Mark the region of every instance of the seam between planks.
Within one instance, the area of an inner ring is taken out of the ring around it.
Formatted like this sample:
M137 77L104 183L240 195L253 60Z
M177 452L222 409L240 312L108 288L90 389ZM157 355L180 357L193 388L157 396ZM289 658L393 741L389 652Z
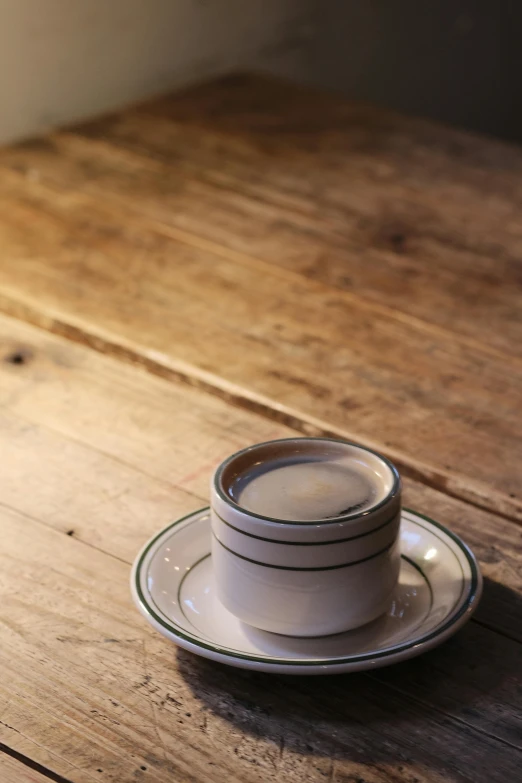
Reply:
M0 508L27 519L32 522L43 526L47 529L70 538L69 534L65 531L60 530L40 519L7 503L0 501ZM522 641L515 636L493 626L480 618L473 616L470 621L476 624L491 632L503 637L516 644L522 645ZM124 565L129 566L133 564L129 561L104 548L95 545L90 542L85 540L77 535L75 535L74 540L102 554L115 559ZM200 504L205 504L207 501L194 495Z
M49 769L25 755L11 748L4 743L0 743L0 753L3 753L9 756L25 766L37 772L55 783L71 783L71 781L63 776Z
M257 257L228 247L214 240L199 236L185 229L178 228L135 208L128 200L114 193L105 191L103 198L104 208L116 205L139 217L149 229L187 245L213 254L246 267L267 271L291 282L305 283L316 289L337 293L357 305L428 334L452 340L462 345L507 363L522 364L522 359L515 355L506 353L472 338L411 314L401 309L390 307L334 284L311 279L301 272L294 271ZM145 164L147 160L137 152L105 141L93 141L84 137L77 133L65 132L57 132L56 138L77 141L89 147L100 144L116 152L124 152ZM245 196L239 188L235 188L230 184L216 182L202 175L194 168L195 177L217 193L221 190ZM97 201L93 195L80 190L77 194L87 201ZM67 188L39 183L39 187L55 188L61 192L68 192ZM18 180L27 181L23 175L8 169ZM278 205L278 209L294 214L291 208ZM190 164L185 164L191 170ZM158 165L163 165L155 160Z
M41 519L0 500L0 508L36 524L40 525L58 535L68 537L71 541L71 538L66 531L62 531ZM522 646L522 641L515 636L497 628L493 627L487 622L473 615L469 621L480 626L490 632L507 639L512 642ZM121 563L126 566L132 566L132 562L111 552L106 549L95 545L85 540L77 535L72 538L73 540ZM204 504L208 502L205 499L194 496L200 503Z
M522 358L497 349L461 333L452 331L444 327L397 308L387 306L362 295L354 293L340 286L307 277L304 273L281 267L271 262L234 249L215 241L169 224L136 208L124 198L116 194L104 192L103 207L109 214L115 206L123 209L137 219L150 231L248 268L255 269L294 283L305 284L316 291L324 291L337 294L360 307L406 326L414 328L430 336L440 337L509 364L522 365ZM0 163L0 168L3 174L25 184L29 190L34 187L53 193L70 194L71 188L49 183L28 183L26 176ZM87 203L94 203L99 207L100 203L95 196L80 190L75 192L75 196ZM237 192L227 184L223 186L201 179L211 188ZM83 137L63 133L59 136L70 136L84 142ZM119 147L110 145L114 151L120 151Z
M383 688L388 688L397 693L403 698L413 703L426 707L473 732L477 733L514 750L521 751L520 747L468 722L462 718L444 709L433 704L428 700L417 697L388 682L381 682L378 676L369 672L360 672L364 677L378 681ZM52 527L43 521L23 512L5 506L17 516L45 528L58 536L66 536L67 534ZM24 757L29 762L28 766L37 765L33 767L44 774L57 783L72 783L69 780L40 766L37 762L33 762L29 757ZM13 756L18 753L0 742L0 752L4 751ZM127 562L110 553L100 550L105 556L115 559L128 565ZM69 541L73 541L81 546L91 546L80 538L69 539ZM501 637L505 636L503 632L488 628L489 633L494 633ZM483 625L472 617L470 622Z
M383 446L379 443L299 412L268 398L182 360L176 360L166 354L144 347L140 350L128 344L122 336L114 337L98 331L91 325L79 321L75 324L47 311L43 311L32 304L0 292L0 311L6 314L112 357L143 368L150 373L168 380L174 380L202 390L239 407L290 427L305 435L339 437L358 441L383 453L395 463L403 475L442 493L516 524L522 527L522 510L505 495L469 481L466 477L443 471L426 464L420 465L403 453Z

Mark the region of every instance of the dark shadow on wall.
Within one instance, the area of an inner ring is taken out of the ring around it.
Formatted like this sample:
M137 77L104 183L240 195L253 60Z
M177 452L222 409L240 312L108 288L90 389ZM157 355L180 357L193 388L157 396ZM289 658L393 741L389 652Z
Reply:
M522 142L522 49L520 42L522 27L522 6L505 0L493 4L487 0L446 0L436 3L419 3L414 0L401 0L391 3L384 0L367 0L363 2L334 0L323 5L317 19L307 77L309 82L342 92L349 97L371 102L512 140Z

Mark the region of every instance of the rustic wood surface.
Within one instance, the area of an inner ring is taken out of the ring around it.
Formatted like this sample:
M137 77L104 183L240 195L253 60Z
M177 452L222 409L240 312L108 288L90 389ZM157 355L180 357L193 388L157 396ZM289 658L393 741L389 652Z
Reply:
M40 772L38 765L32 766L31 761L23 757L13 757L0 746L0 783L49 783L48 770L44 769L44 773ZM53 780L60 782L60 776L54 776Z
M522 155L517 149L256 78L232 78L0 153L0 534L0 781L29 781L281 781L343 783L515 782L522 762L522 504L520 494L521 419L520 222ZM485 596L475 618L453 640L419 659L372 673L311 679L262 675L221 667L178 650L146 625L132 605L128 589L129 566L140 545L167 521L205 504L210 471L225 455L249 443L299 432L349 434L392 455L403 469L406 503L450 526L475 549L485 577Z
M195 378L210 373L213 390L233 388L239 403L262 406L268 414L305 431L328 432L366 441L391 456L405 472L478 505L522 521L518 465L522 457L521 399L522 363L516 358L411 317L405 312L380 307L352 293L278 266L276 255L271 263L194 243L185 236L172 236L169 225L137 212L139 185L135 185L132 211L102 198L111 185L104 181L95 194L85 195L80 186L57 188L55 182L70 161L63 152L42 153L40 143L0 154L0 173L4 162L0 202L5 221L0 244L0 269L4 309L47 326L50 320L66 334L105 344L110 351L120 348L135 358L142 357L160 373L170 368ZM157 200L179 187L175 181L154 178ZM13 169L21 157L28 160L29 179ZM119 182L118 155L110 157L113 179Z

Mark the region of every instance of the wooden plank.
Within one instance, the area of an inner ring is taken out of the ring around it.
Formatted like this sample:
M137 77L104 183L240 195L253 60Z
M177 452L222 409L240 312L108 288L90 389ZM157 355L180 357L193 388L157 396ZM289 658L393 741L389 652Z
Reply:
M262 417L233 408L220 400L184 386L162 380L3 316L0 321L0 395L4 466L0 478L2 502L28 515L44 519L58 528L103 549L109 525L111 531L109 553L129 561L146 538L175 514L181 515L207 501L209 475L215 465L229 453L252 442L296 434L290 428L275 428ZM522 586L519 576L520 538L518 527L456 501L411 480L405 480L406 503L447 523L467 539L481 557L485 574L491 580L491 600L498 582L500 596L483 619L508 633L517 633L516 617L510 622L511 591L519 592ZM55 491L57 484L61 486L59 503ZM13 356L24 360L14 363Z
M301 262L297 253L288 265L521 357L521 148L261 77L229 77L182 94L151 102L136 113L138 133L129 135L123 127L123 147L127 142L172 165L186 157L215 179L222 190L229 186L296 218L289 246L304 229L324 241ZM113 142L112 122L105 131L103 120L77 132ZM168 137L168 121L158 128L157 120L171 120L171 133L186 139L186 146ZM119 121L125 121L125 114L117 117L115 137L119 138ZM337 255L346 244L351 252L343 258Z
M229 454L253 442L299 434L291 429L274 423L179 382L165 380L8 317L0 316L0 426L2 465L0 473L0 503L56 527L129 563L145 540L176 515L180 516L207 503L209 478L214 467ZM449 525L475 549L489 584L479 616L489 626L522 640L520 621L520 596L522 585L520 527L407 478L403 481L406 504Z
M50 780L55 782L60 781L60 783L67 783L66 779L60 776L43 774L39 771L29 766L0 750L0 783L49 783Z
M2 533L0 580L1 666L5 673L0 684L1 740L70 780L149 780L321 780L344 781L359 777L370 783L455 780L494 781L513 772L519 745L521 718L516 696L520 675L520 645L475 622L448 644L416 662L368 676L338 677L331 683L247 674L214 666L178 652L145 625L129 602L127 565L143 541L169 519L205 502L209 470L226 453L255 439L292 434L288 428L269 431L273 423L198 391L157 377L12 319L0 316L0 398L1 416L0 526ZM520 629L521 560L519 528L420 485L406 481L407 501L463 532L482 558L490 599L480 615L481 622L515 636Z
M65 766L71 783L96 780L221 781L342 781L361 778L369 783L401 781L515 781L522 754L513 741L521 713L511 697L519 679L520 645L494 634L499 670L477 680L472 669L483 661L483 647L490 649L491 632L473 624L441 651L425 656L423 699L402 693L409 680L408 667L397 667L392 686L365 675L319 679L264 676L227 669L179 652L145 625L129 602L127 565L80 542L2 508L0 512L2 539L0 582L0 619L2 630L0 698L9 742L15 750L29 739L45 756L52 750L58 775ZM447 681L456 664L459 680ZM454 717L436 704L450 704ZM489 733L493 723L498 738Z
M229 454L251 443L294 434L291 430L235 408L216 398L181 384L171 383L15 320L0 315L0 427L2 466L0 473L0 502L52 525L118 557L130 562L145 540L174 517L181 516L206 504L211 470Z
M50 173L54 180L109 197L178 229L354 292L388 309L392 308L520 358L522 330L520 315L520 190L518 182L522 156L517 148L455 131L258 78L228 79L75 128L73 133L57 133L50 144L64 157L77 163ZM7 163L41 173L42 159L7 153Z
M522 519L522 506L517 468L522 452L520 409L522 365L496 354L420 328L379 311L353 296L267 265L225 257L166 236L156 223L135 219L130 224L128 214L72 190L69 194L6 172L1 184L0 305L6 310L100 348L145 363L152 371L183 376L303 431L332 433L369 443L390 455L409 476L419 476L430 485L512 518Z

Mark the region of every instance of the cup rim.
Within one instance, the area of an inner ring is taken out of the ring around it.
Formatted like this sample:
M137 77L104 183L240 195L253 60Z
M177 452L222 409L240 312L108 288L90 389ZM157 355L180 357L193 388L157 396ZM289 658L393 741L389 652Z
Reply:
M386 457L374 449L359 443L345 439L315 436L299 436L287 438L275 439L254 444L233 453L219 465L213 476L213 486L219 498L234 510L250 518L276 524L292 525L307 528L314 526L338 525L349 521L360 520L375 513L389 503L400 492L401 482L399 472L393 463ZM302 521L271 517L246 509L234 501L223 489L222 478L224 472L234 460L243 455L262 447L276 443L289 443L297 441L330 442L354 447L370 453L383 462L392 474L393 482L389 492L377 503L369 508L362 511L356 511L330 519L323 519Z

